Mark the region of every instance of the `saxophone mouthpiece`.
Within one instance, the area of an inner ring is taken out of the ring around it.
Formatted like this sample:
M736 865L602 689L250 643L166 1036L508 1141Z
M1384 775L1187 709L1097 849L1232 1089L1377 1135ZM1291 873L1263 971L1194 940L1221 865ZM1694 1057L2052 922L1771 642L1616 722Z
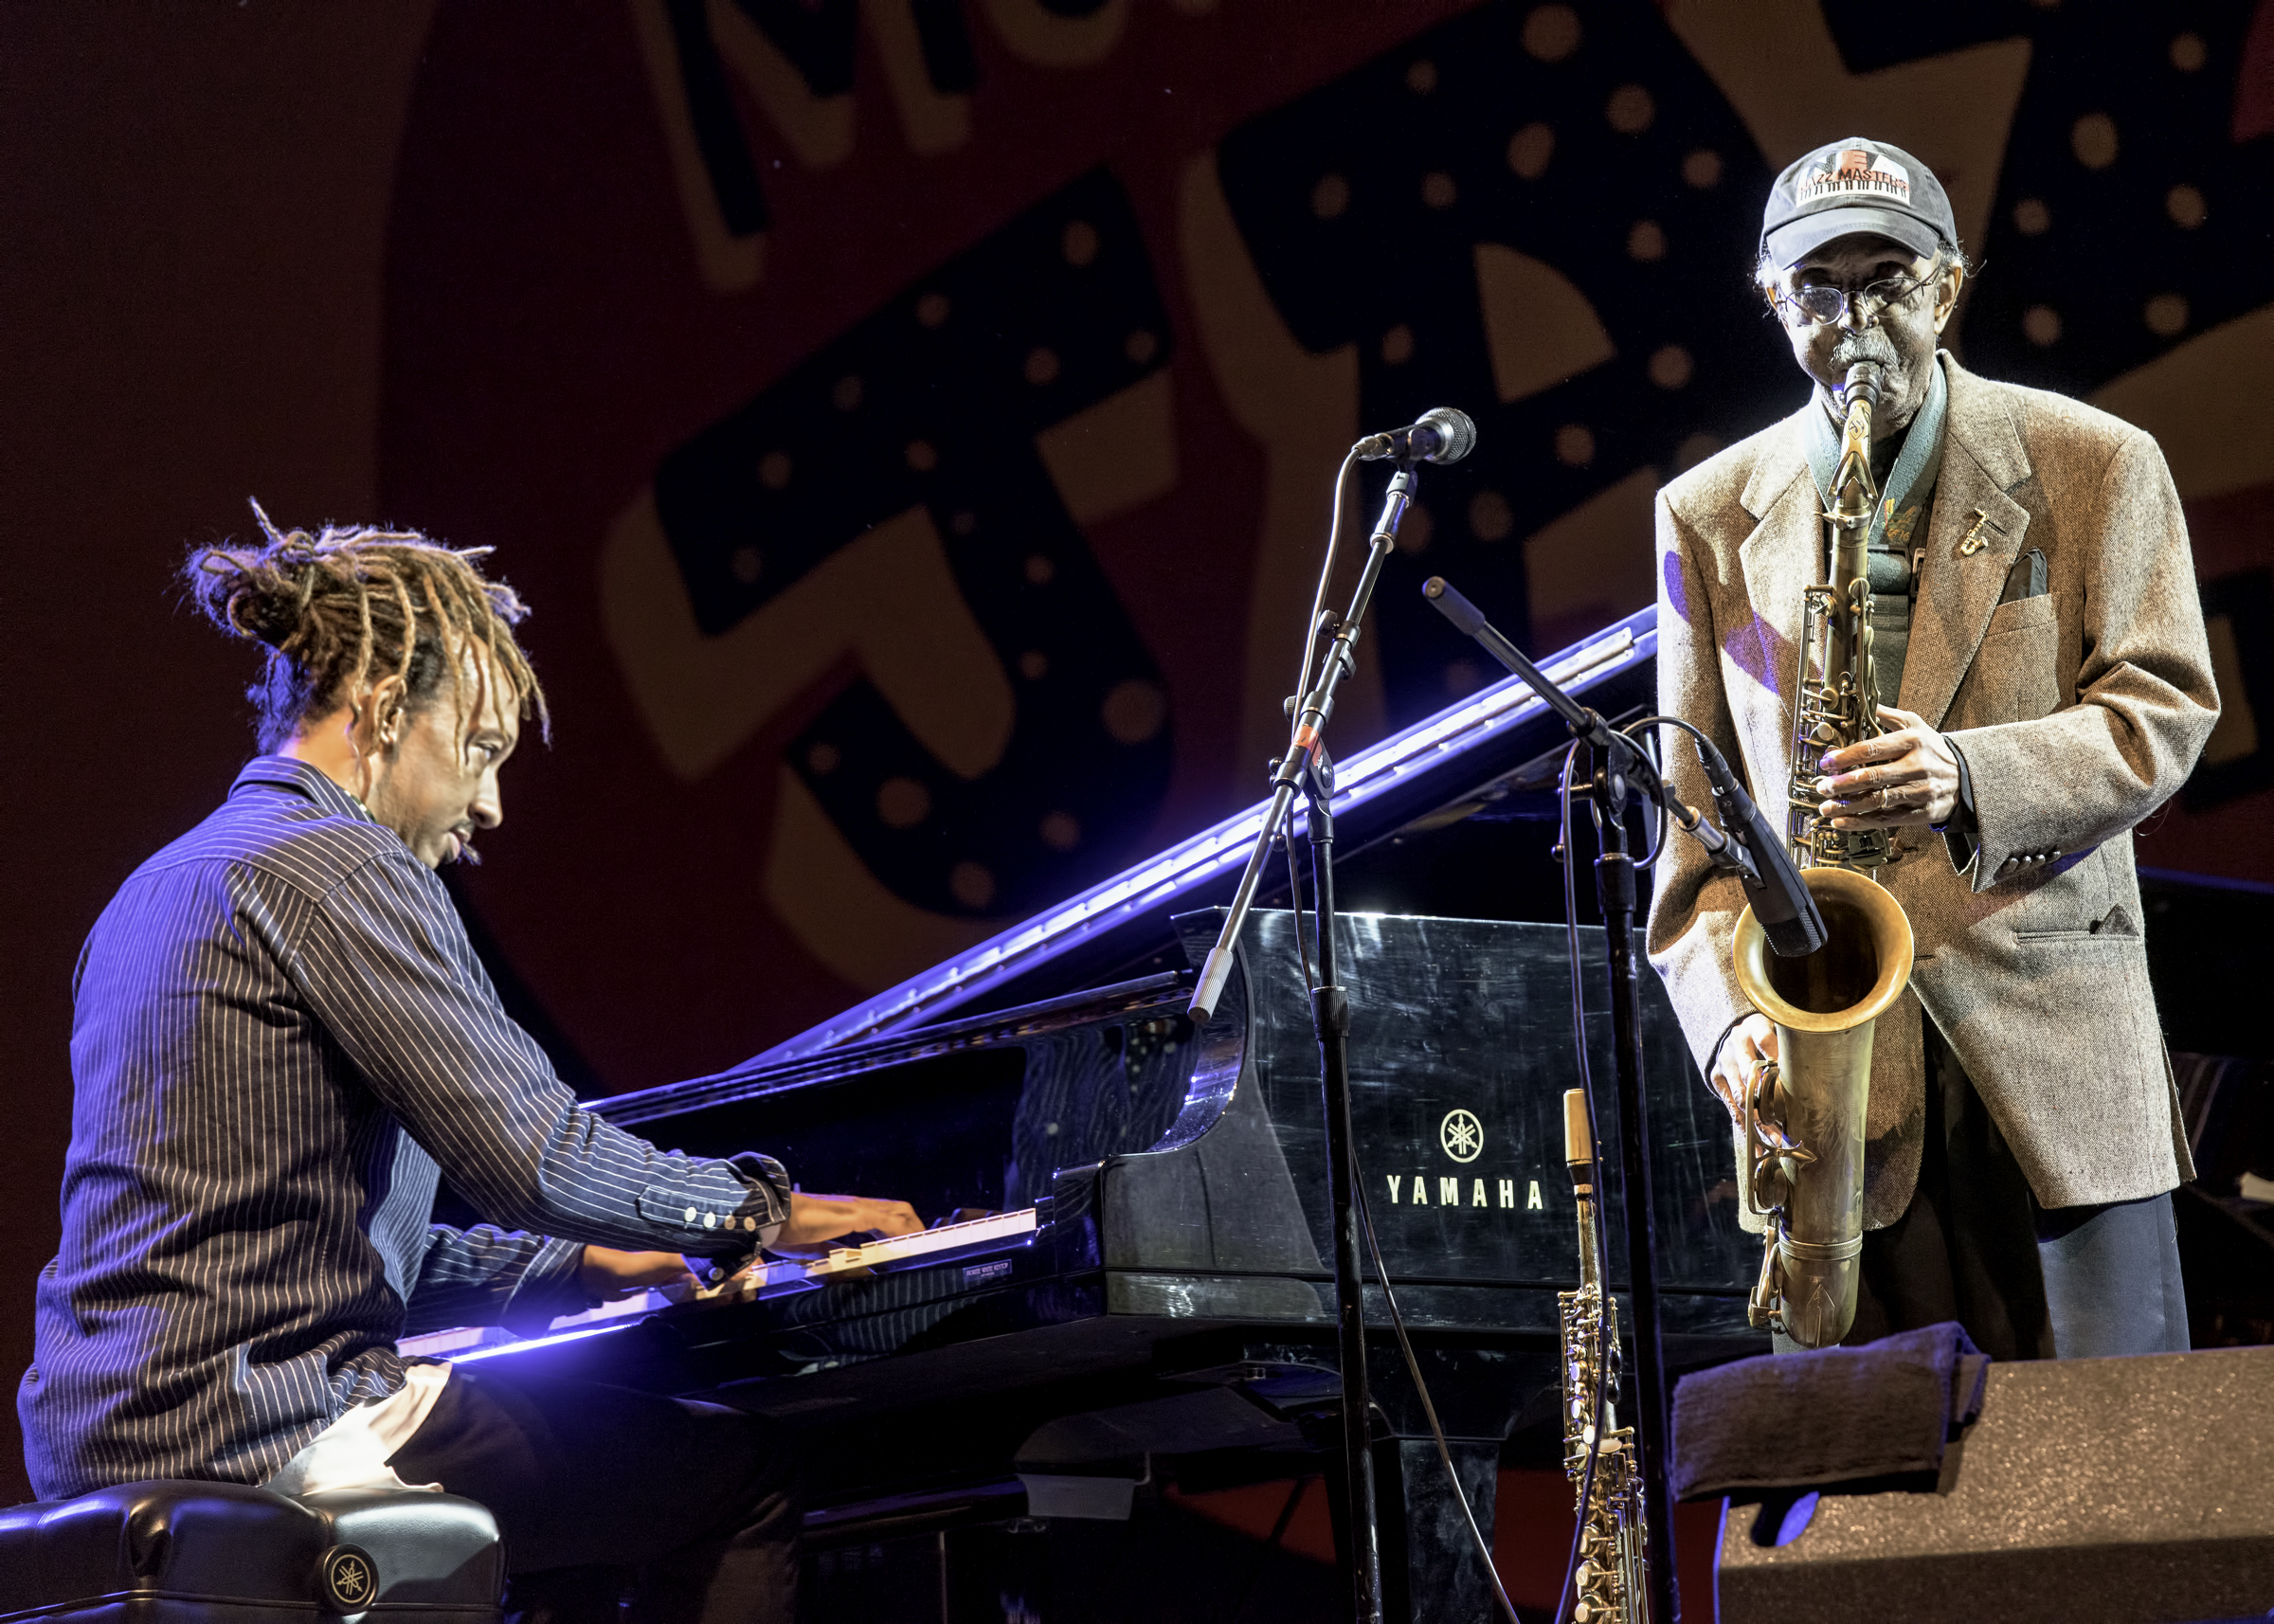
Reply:
M1565 1158L1576 1178L1584 1178L1592 1161L1593 1149L1589 1129L1586 1094L1582 1090L1566 1091L1563 1099Z
M1884 367L1879 362L1862 361L1851 366L1847 373L1843 388L1843 405L1850 406L1859 399L1875 409L1885 391L1886 374Z

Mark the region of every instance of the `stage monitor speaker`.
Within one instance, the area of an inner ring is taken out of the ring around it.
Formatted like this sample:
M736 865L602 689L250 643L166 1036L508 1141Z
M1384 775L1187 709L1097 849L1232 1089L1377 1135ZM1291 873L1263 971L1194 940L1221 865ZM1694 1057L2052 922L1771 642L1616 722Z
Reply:
M2267 1618L2274 1606L2274 1347L1992 1366L1980 1417L1949 1450L1935 1491L1841 1495L1726 1507L1717 1560L1718 1624L1868 1617L1877 1624L1992 1617L2003 1624L2171 1624Z

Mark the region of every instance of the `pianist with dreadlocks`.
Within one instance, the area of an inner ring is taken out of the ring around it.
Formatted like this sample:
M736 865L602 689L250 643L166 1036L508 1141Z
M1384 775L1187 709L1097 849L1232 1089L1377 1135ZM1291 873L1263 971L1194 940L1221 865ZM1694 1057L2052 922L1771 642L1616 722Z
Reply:
M538 1046L503 1010L437 872L502 821L498 773L546 698L513 630L525 609L510 586L484 577L481 550L453 550L416 533L359 528L280 533L262 514L260 545L201 550L186 571L197 603L217 624L269 650L255 698L262 749L215 812L131 875L92 929L77 970L73 1037L74 1125L63 1181L62 1250L38 1282L35 1362L18 1397L30 1477L44 1498L144 1478L217 1478L299 1492L348 1486L434 1485L482 1502L501 1525L522 1612L553 1619L615 1617L615 1591L581 1567L641 1568L646 1617L714 1621L792 1617L797 1515L791 1452L767 1422L731 1410L586 1384L545 1383L402 1359L396 1340L419 1330L489 1322L529 1331L612 1296L689 1277L682 1255L737 1260L758 1249L804 1250L853 1232L910 1233L921 1223L903 1202L797 1194L780 1163L754 1152L716 1161L664 1152L581 1110ZM490 1222L463 1231L431 1221L443 1174Z

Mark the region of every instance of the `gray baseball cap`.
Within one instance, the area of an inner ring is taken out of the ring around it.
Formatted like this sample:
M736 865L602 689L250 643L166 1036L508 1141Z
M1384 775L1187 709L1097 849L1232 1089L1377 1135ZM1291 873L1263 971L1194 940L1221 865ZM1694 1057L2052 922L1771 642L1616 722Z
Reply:
M1954 218L1944 189L1926 166L1900 148L1858 136L1822 145L1785 169L1775 182L1764 213L1760 249L1778 266L1793 264L1825 243L1853 233L1874 233L1898 243L1922 257L1932 257L1940 247L1958 246Z

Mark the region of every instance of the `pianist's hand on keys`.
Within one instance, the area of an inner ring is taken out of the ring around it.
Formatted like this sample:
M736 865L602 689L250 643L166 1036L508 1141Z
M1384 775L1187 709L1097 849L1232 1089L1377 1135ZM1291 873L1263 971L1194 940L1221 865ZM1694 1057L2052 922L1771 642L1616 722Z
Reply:
M604 1302L616 1302L654 1287L695 1287L699 1282L679 1254L666 1252L631 1252L586 1244L579 1267L579 1284L587 1295Z
M867 1198L792 1193L788 1218L765 1250L785 1256L825 1254L831 1241L867 1231L885 1237L921 1232L926 1227L911 1206L904 1201Z

